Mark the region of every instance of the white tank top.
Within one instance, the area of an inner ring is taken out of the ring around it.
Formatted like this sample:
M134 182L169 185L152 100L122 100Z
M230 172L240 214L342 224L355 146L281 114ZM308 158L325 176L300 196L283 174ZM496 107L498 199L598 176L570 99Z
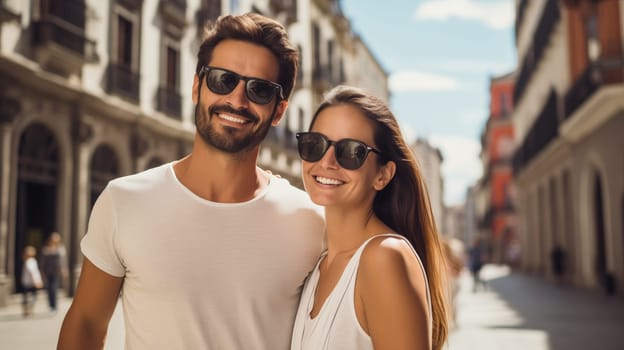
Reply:
M323 252L314 269L306 282L301 298L293 330L293 336L291 344L291 350L348 350L353 349L364 350L373 349L372 339L362 328L357 318L354 303L354 292L357 273L361 255L366 245L374 238L381 236L394 237L402 239L411 247L424 273L427 292L427 300L429 308L429 314L432 316L430 294L425 271L419 256L409 242L404 237L397 234L380 234L372 237L365 241L352 256L335 287L328 296L315 318L309 317L314 304L314 297L320 274L319 265L328 252Z

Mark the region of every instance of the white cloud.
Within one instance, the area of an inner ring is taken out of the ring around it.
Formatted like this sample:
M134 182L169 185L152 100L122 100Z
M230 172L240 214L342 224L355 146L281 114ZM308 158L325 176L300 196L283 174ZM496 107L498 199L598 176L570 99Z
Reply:
M495 29L505 29L512 26L514 19L514 15L513 0L500 0L487 2L483 1L469 0L426 0L415 10L414 17L417 20L438 20L445 21L451 18L459 18L478 21L483 23L489 27Z
M465 195L467 187L473 184L482 174L482 166L479 159L480 144L477 140L466 137L439 135L435 135L428 138L432 145L440 149L443 156L442 173L444 177L444 196L446 205L453 205L463 203L465 199Z
M389 78L389 84L392 92L403 92L426 91L451 91L458 90L459 83L451 77L410 70L394 72Z

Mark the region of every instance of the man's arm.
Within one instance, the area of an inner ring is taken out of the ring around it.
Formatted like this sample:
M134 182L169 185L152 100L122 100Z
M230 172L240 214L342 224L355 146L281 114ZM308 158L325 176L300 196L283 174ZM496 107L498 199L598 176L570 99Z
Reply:
M117 302L123 281L123 277L116 277L108 274L98 268L85 258L83 262L82 269L74 299L71 306L66 315L61 328L57 349L61 350L82 349L102 349L110 320Z

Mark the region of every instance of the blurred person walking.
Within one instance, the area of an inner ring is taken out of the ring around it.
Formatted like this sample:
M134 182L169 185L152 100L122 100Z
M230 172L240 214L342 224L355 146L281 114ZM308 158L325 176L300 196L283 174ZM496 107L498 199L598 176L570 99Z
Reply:
M57 232L52 232L41 251L41 256L40 260L41 264L41 271L43 274L44 282L47 293L49 307L52 312L56 312L57 308L57 296L58 290L61 285L63 280L67 278L66 251L64 246L62 243L61 235Z
M22 302L23 316L26 317L30 316L33 312L34 306L36 299L37 290L43 287L43 283L36 257L36 247L28 245L24 247L23 254L23 262L21 278L22 290Z

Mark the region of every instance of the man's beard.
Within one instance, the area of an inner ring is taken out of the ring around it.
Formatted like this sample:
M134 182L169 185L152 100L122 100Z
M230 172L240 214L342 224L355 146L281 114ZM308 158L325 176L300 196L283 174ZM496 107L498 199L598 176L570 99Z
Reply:
M197 131L201 138L209 145L215 148L228 153L240 153L250 151L261 143L269 132L273 116L259 126L259 128L245 135L241 136L235 135L241 130L226 126L222 126L223 132L219 133L215 128L212 122L212 116L222 112L230 114L239 115L247 119L252 123L256 123L260 119L247 109L241 109L237 110L228 105L211 105L207 110L200 108L198 103L195 107L195 123Z

